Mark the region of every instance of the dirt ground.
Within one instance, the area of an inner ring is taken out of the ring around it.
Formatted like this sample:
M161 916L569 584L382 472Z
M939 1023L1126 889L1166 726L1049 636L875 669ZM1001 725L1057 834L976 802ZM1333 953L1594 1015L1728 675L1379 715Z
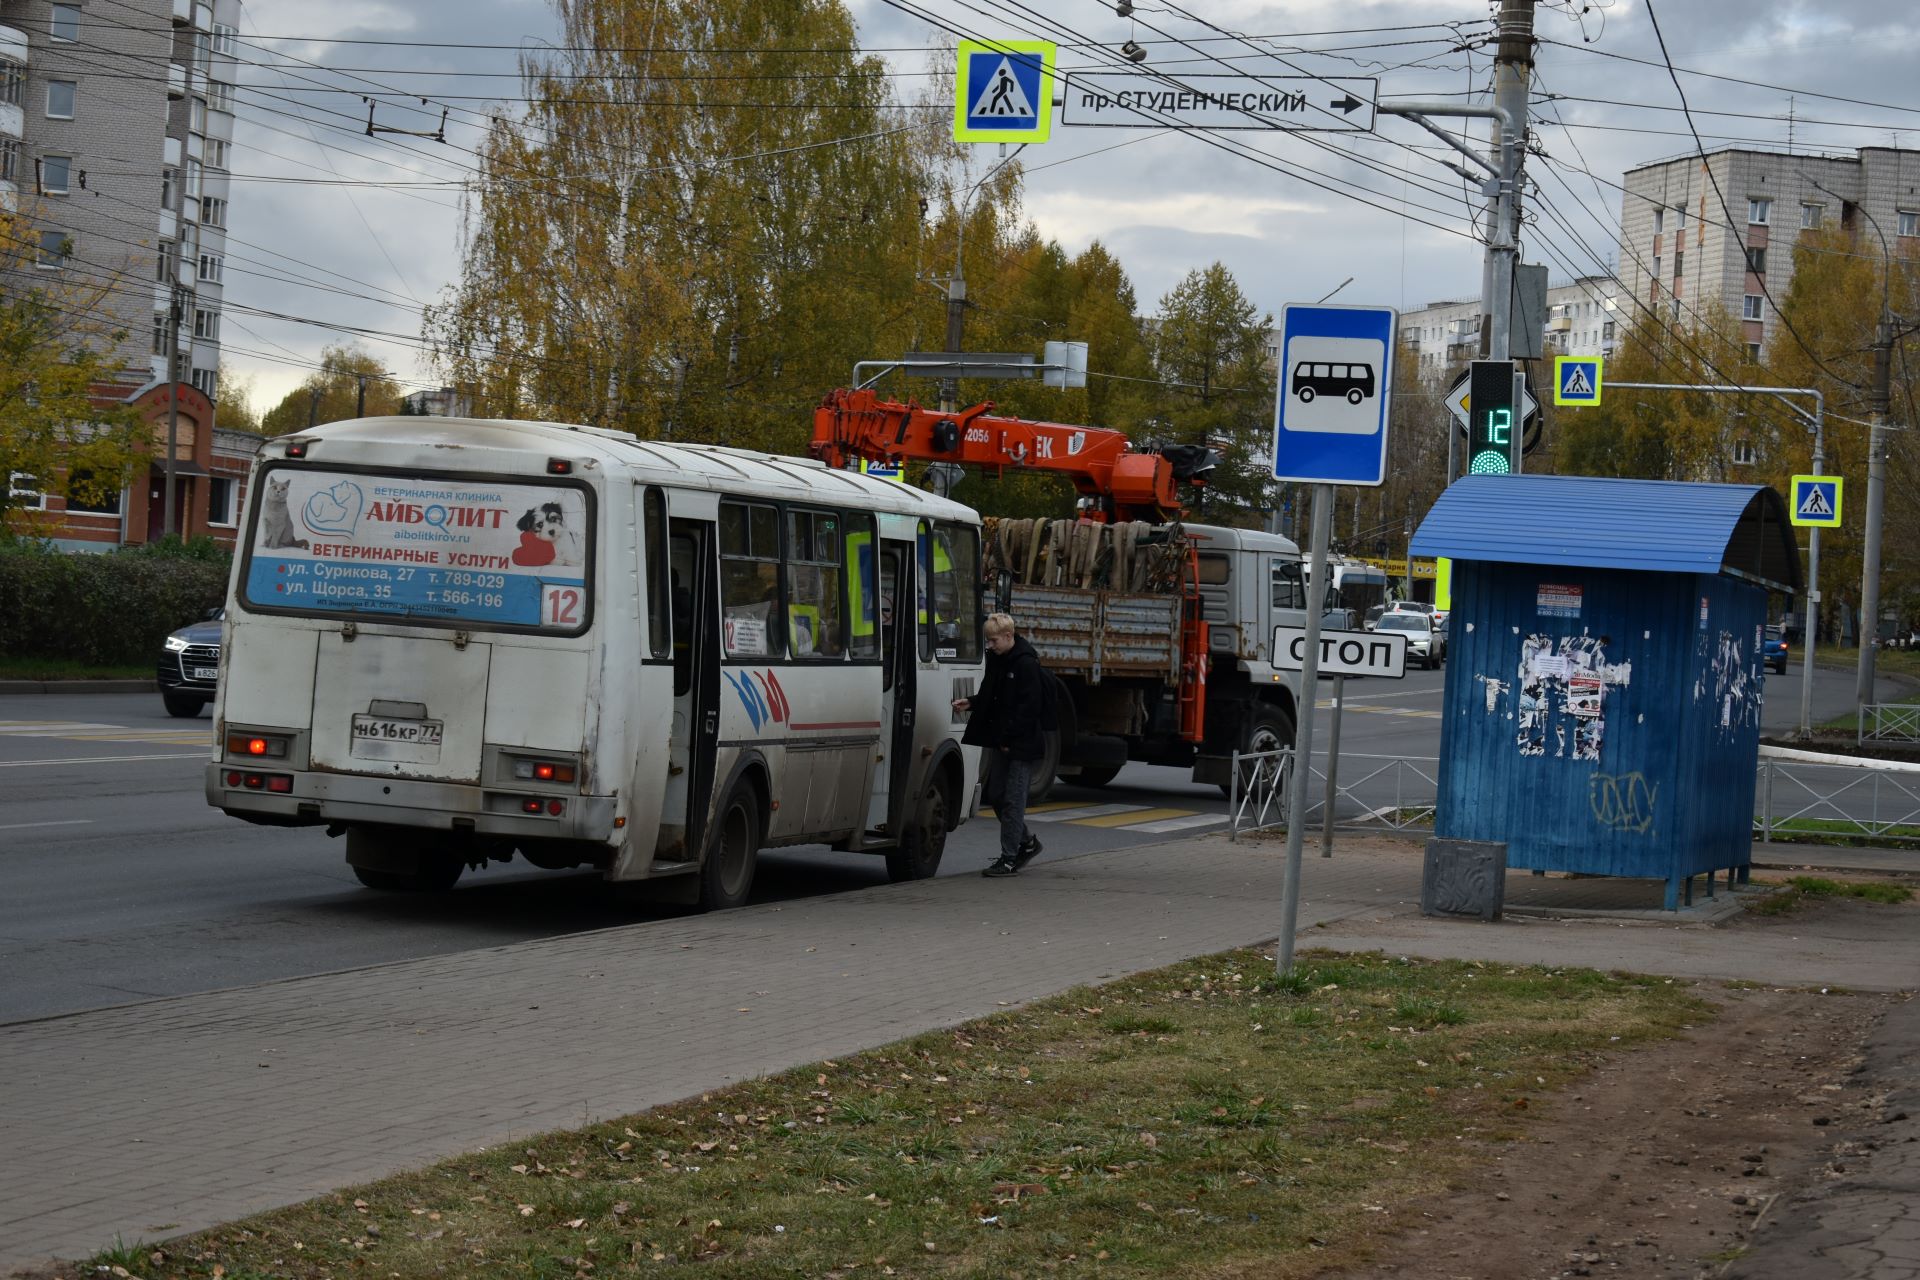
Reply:
M1720 1016L1677 1039L1623 1055L1560 1094L1534 1100L1532 1115L1488 1143L1487 1159L1449 1193L1391 1208L1401 1230L1362 1268L1340 1273L1348 1279L1388 1276L1401 1280L1532 1280L1560 1276L1705 1277L1718 1275L1777 1201L1808 1183L1844 1171L1848 1134L1870 1120L1877 1103L1872 1081L1858 1073L1864 1038L1891 998L1874 995L1723 987L1703 982L1698 989L1721 1008ZM1818 910L1872 910L1852 904L1831 904ZM1781 927L1755 920L1737 927Z

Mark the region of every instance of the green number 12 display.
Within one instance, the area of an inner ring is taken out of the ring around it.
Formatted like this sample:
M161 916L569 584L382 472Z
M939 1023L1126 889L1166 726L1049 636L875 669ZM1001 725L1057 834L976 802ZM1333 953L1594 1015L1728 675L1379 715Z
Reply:
M1510 474L1513 470L1514 366L1511 361L1476 361L1472 363L1469 401L1469 434L1468 469L1471 474Z

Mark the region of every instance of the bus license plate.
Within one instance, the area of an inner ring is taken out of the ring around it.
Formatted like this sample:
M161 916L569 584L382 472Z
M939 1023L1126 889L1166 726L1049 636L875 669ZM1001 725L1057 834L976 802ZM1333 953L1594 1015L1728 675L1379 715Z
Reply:
M193 667L191 671L191 679L203 681L216 681L218 674L217 667Z
M352 720L353 750L355 754L369 754L361 751L362 745L388 744L439 747L442 741L443 722L430 720L405 720L356 714Z

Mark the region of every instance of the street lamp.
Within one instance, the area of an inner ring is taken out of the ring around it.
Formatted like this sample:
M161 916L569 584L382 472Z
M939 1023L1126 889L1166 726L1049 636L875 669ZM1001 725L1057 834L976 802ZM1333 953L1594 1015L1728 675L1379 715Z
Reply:
M1856 678L1856 705L1863 706L1874 701L1876 647L1879 635L1881 540L1888 435L1887 416L1890 403L1890 365L1894 326L1890 303L1891 255L1886 236L1864 201L1855 205L1874 229L1883 249L1882 307L1873 347L1874 361L1870 405L1870 430L1867 465L1867 499L1863 543L1860 633ZM1842 198L1809 177L1809 184L1838 201Z

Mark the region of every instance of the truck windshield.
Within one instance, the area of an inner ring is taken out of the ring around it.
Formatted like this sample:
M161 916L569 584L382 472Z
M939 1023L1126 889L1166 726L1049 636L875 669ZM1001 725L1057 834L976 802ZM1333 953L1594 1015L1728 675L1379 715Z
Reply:
M482 479L386 474L374 471L270 465L255 477L240 585L241 603L256 612L416 621L433 624L579 635L589 625L594 506L590 489L574 481L507 482Z

